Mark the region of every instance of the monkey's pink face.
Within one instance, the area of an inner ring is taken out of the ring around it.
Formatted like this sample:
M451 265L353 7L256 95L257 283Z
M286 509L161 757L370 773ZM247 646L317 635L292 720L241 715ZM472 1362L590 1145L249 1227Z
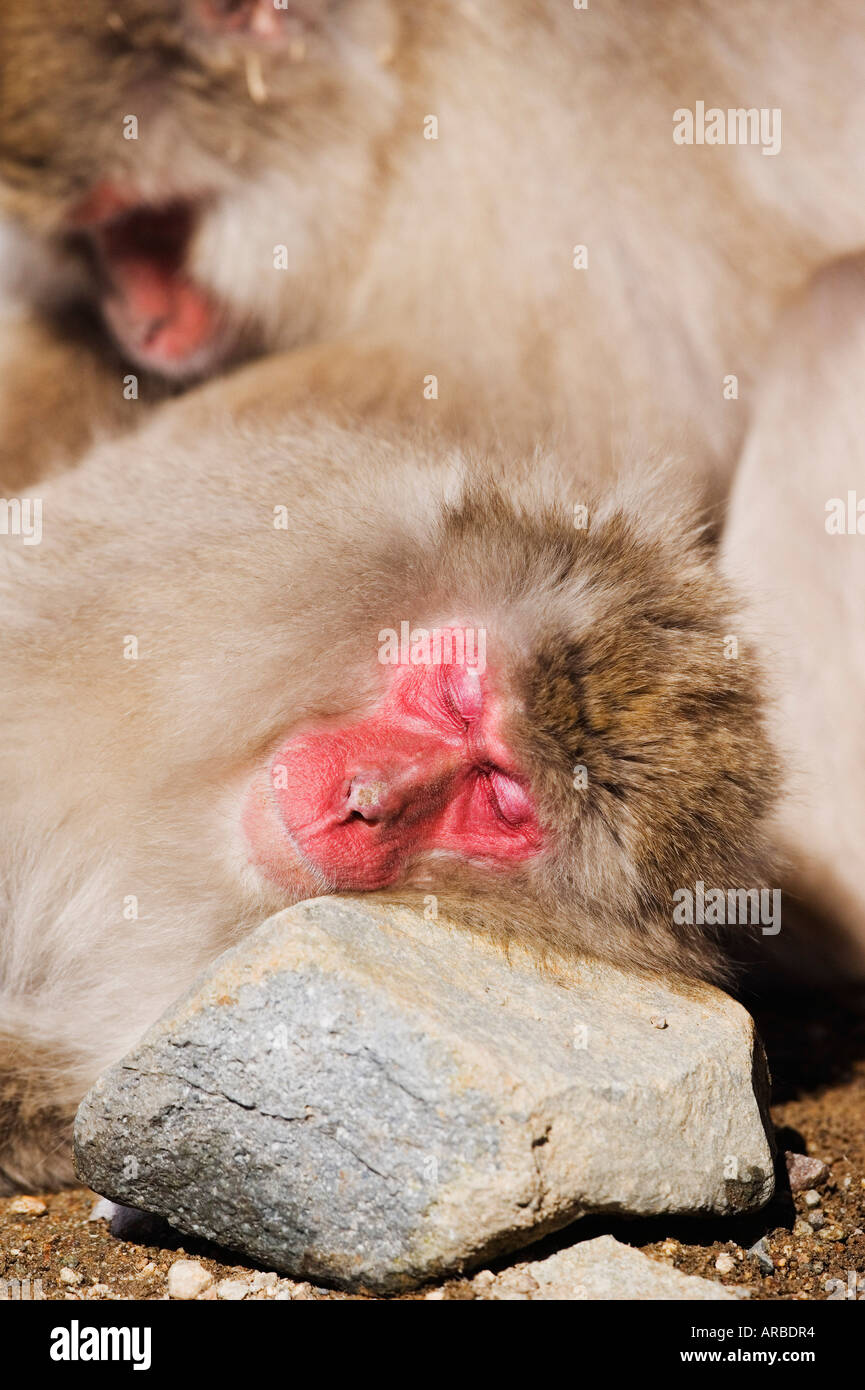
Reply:
M501 735L502 708L487 678L468 666L397 666L385 695L373 713L355 725L306 731L289 738L254 782L244 803L243 824L253 864L295 898L322 891L322 880L330 891L377 890L409 878L419 861L445 856L506 871L539 853L543 841L530 793Z

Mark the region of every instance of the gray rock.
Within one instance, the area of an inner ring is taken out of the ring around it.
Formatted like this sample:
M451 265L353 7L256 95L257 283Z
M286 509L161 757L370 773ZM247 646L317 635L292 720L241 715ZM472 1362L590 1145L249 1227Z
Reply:
M586 960L543 973L515 949L509 961L488 942L382 901L323 898L282 912L217 961L121 1063L105 1072L81 1105L76 1126L76 1160L81 1179L114 1200L160 1214L182 1232L208 1237L295 1277L389 1292L460 1270L523 1245L590 1212L731 1214L760 1208L773 1193L773 1166L765 1125L765 1067L751 1019L741 1007L710 986L668 986Z
M762 1273L768 1275L774 1271L774 1263L768 1248L765 1236L762 1237L751 1247L746 1252L749 1257L757 1263Z
M684 1274L606 1235L560 1250L544 1260L520 1264L504 1271L488 1281L479 1276L472 1281L476 1297L485 1300L575 1301L624 1300L681 1300L726 1301L749 1296L747 1290L731 1289L713 1281Z

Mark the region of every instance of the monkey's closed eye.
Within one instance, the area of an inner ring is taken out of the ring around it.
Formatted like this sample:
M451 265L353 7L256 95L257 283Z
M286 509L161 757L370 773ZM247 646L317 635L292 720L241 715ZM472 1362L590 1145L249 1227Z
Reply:
M491 806L497 818L507 825L517 828L533 818L532 805L528 794L521 784L497 767L481 768L481 777Z
M440 667L437 673L437 689L448 712L460 728L465 729L481 716L483 705L483 695L479 673L474 668L465 666Z
M457 700L446 673L442 668L438 670L436 680L436 688L445 712L449 719L458 730L465 730L467 726L467 720L458 705Z

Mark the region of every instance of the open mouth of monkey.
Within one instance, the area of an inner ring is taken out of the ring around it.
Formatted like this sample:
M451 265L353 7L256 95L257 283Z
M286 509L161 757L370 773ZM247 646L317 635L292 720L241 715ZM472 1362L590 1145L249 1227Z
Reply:
M202 211L202 202L175 198L161 203L145 202L104 184L73 210L68 224L73 237L84 246L95 271L99 304L105 322L121 349L137 363L169 376L191 377L211 368L226 354L225 317L215 300L188 272L189 248Z

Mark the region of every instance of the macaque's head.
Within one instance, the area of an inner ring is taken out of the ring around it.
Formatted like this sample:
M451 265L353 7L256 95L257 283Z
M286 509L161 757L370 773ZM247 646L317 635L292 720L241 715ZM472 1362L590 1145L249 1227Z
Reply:
M317 713L291 722L271 740L245 795L241 820L251 865L288 900L328 892L413 889L498 900L518 937L523 921L528 934L628 959L710 974L718 967L713 945L694 927L676 928L673 917L676 890L761 883L762 822L775 797L775 766L764 735L753 657L739 646L727 596L714 573L708 543L672 500L667 522L646 520L619 499L598 506L584 530L556 506L507 501L494 485L483 485L443 509L412 558L366 549L345 592L379 593L375 620L356 617L356 641L344 642L339 694Z
M442 896L503 936L701 975L719 971L710 929L675 924L676 890L761 886L762 825L775 793L775 766L762 729L757 675L700 530L679 510L674 484L651 477L638 498L616 493L595 504L565 471L540 459L501 482L485 470L358 429L235 427L215 415L204 439L169 443L159 422L124 447L122 471L112 444L46 494L43 544L8 553L17 571L4 601L24 610L3 665L5 741L0 763L6 806L38 803L29 823L59 826L47 862L67 863L57 844L94 845L111 863L113 903L131 894L150 903L148 919L234 929L300 899L328 893L377 891Z
M508 693L485 668L486 631L454 625L416 631L403 621L400 631L382 633L382 654L396 663L388 668L381 698L364 719L293 733L275 752L263 776L254 785L243 818L254 860L273 881L291 891L323 884L334 891L371 890L430 876L430 869L454 859L502 875L542 853L543 842L528 774L509 745L507 731Z
M289 347L317 327L322 285L346 284L363 238L365 211L382 176L372 147L394 118L396 29L391 0L82 0L73 5L64 0L4 0L0 10L0 209L41 237L54 264L62 251L69 293L95 301L119 346L134 362L170 377L191 378L273 341ZM51 287L63 298L64 278Z

